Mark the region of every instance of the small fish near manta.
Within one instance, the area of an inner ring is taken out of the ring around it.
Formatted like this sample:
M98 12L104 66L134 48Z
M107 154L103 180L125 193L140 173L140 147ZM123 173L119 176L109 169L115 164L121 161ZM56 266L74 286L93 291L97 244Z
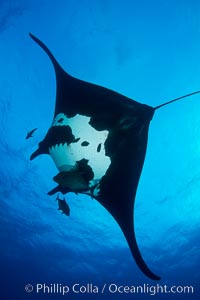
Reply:
M32 137L33 137L33 133L38 129L36 128L33 129L27 133L26 138L26 140Z
M69 206L66 201L64 197L64 199L60 199L59 196L58 194L56 199L58 202L58 210L61 210L62 212L62 214L64 214L68 216L70 215L70 210Z
M149 124L153 117L155 111L163 106L189 96L199 93L199 91L171 100L154 108L137 102L118 93L103 87L83 81L73 77L64 71L48 48L36 37L30 34L31 38L44 50L51 60L55 69L57 86L55 111L52 124L45 137L39 144L39 148L30 156L31 161L40 154L50 154L60 172L53 179L59 184L48 193L50 196L60 191L63 195L72 192L86 194L94 198L109 212L119 225L126 239L133 257L136 263L140 269L145 275L154 280L161 279L148 268L141 255L137 243L135 234L133 213L136 193L146 153Z

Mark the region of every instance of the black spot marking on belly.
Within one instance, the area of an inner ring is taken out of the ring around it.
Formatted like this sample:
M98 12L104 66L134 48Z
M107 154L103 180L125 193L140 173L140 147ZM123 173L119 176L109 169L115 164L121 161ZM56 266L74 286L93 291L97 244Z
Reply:
M102 143L98 144L97 148L97 152L100 152L101 150L101 144Z
M44 140L40 143L40 146L46 154L47 153L49 152L47 151L49 148L58 144L63 144L67 143L67 145L69 145L74 141L75 137L72 133L72 130L70 126L66 125L62 126L54 126L50 127Z
M64 120L64 118L60 118L57 123L62 123Z
M80 139L81 138L78 138L74 139L73 143L77 143Z
M81 143L81 146L88 146L89 144L89 142L85 141Z

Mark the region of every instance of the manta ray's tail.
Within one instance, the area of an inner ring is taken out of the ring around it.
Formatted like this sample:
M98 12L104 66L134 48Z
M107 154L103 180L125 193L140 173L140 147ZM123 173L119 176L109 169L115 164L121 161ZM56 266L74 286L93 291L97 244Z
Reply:
M174 99L160 105L155 107L154 110L156 110L162 107L177 101L184 98L194 95L198 93L200 93L200 91L197 91L192 93L179 97Z

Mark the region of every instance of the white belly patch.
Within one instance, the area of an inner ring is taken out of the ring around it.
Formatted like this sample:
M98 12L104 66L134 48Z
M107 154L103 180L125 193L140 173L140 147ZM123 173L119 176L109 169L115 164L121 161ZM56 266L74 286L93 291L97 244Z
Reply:
M105 174L111 162L110 158L105 155L105 149L104 144L106 140L108 135L108 131L97 131L89 124L90 118L82 115L77 115L72 118L67 118L65 114L61 113L55 117L52 126L70 126L72 133L75 137L76 142L71 143L67 146L67 142L63 144L58 144L54 147L49 148L49 152L57 167L61 171L67 171L75 167L77 161L84 159L88 159L88 165L93 169L94 177L90 184L92 186L98 182Z

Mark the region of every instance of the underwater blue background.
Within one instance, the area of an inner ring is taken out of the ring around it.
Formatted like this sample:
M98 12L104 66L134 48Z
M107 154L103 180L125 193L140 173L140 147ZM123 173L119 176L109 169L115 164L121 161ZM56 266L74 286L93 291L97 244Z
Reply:
M46 283L60 283L67 285L75 283L100 285L114 283L121 285L129 285L157 284L144 276L134 262L122 233L116 223L100 204L86 196L69 194L68 201L71 208L71 217L61 215L54 197L47 196L47 192L55 186L52 177L58 172L50 156L44 155L30 163L29 157L43 138L52 122L55 102L55 74L49 58L30 38L28 32L32 33L46 43L64 69L75 77L107 87L145 104L155 106L172 99L200 89L200 3L196 0L150 0L131 1L97 0L52 1L42 0L28 1L0 0L0 7L0 157L0 258L1 278L0 291L2 300L13 299L106 299L108 295L82 294L54 295L46 294L26 293L24 289L26 284ZM109 299L200 299L200 239L199 235L200 219L200 93L165 107L156 112L150 126L147 154L136 198L135 219L138 244L144 259L152 271L162 277L160 285L193 285L195 294L160 294L153 296L146 294L109 294ZM34 138L25 141L26 133L37 126Z

